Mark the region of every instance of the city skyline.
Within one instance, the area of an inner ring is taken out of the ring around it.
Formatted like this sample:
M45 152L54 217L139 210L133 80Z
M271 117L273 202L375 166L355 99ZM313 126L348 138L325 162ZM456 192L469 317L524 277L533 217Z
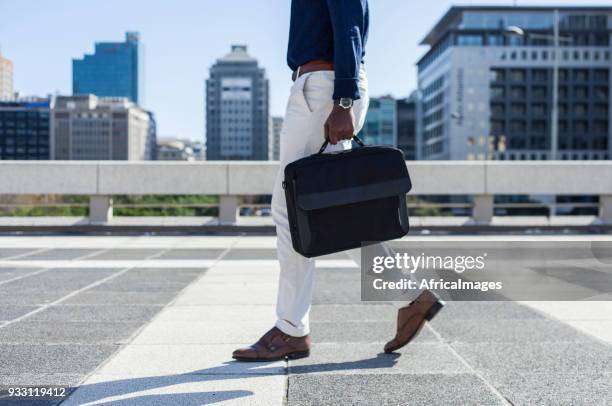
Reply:
M271 115L283 115L291 81L285 58L289 18L289 2L274 0L254 7L247 1L236 1L233 7L184 0L171 6L160 2L147 2L147 8L138 2L122 5L124 13L118 14L116 1L105 2L96 12L96 20L91 20L91 7L74 1L62 1L52 4L40 1L26 4L4 2L0 4L0 13L7 17L0 28L1 44L4 56L12 60L15 66L15 90L24 95L71 94L71 60L93 51L94 42L122 40L125 31L139 31L146 48L146 65L145 84L147 101L144 107L156 113L160 134L201 140L204 132L201 116L204 106L201 96L208 69L231 43L245 43L270 77ZM412 13L414 6L387 0L372 5L372 31L367 48L366 65L369 71L372 95L391 94L398 98L407 97L416 86L416 62L427 49L418 44L427 31L454 2L445 0L419 6L419 13ZM524 1L518 5L571 5L576 1ZM509 5L511 1L462 1L463 4ZM589 4L601 6L610 2L591 0ZM36 26L38 30L23 30L23 25ZM45 36L36 35L41 30L46 31Z

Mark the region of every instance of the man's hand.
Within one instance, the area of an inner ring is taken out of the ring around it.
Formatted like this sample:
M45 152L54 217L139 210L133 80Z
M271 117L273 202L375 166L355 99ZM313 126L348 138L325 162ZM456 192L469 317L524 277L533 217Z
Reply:
M351 108L345 109L334 102L334 106L333 109L325 123L324 127L325 133L325 138L333 145L337 144L339 141L352 139L354 132L354 114Z

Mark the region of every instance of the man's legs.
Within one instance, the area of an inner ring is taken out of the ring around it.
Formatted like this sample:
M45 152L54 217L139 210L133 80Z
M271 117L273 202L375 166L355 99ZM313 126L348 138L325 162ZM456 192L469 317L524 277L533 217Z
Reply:
M317 152L324 141L324 124L333 107L332 100L334 77L332 72L322 71L301 76L293 85L280 138L281 145L280 168L274 187L272 202L272 214L276 224L278 256L281 268L277 302L277 318L276 327L288 335L299 337L309 334L309 321L308 317L313 292L315 263L313 259L306 258L294 251L292 244L287 215L286 201L282 184L285 166L294 161ZM367 93L367 79L362 69L360 88L361 99L356 101L353 109L355 116L355 131L358 132L363 124L369 100ZM350 148L350 141L327 147L327 152Z

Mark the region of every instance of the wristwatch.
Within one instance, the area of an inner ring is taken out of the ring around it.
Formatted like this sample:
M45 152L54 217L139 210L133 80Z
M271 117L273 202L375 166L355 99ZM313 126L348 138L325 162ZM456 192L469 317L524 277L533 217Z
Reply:
M349 98L340 98L338 101L338 105L344 109L350 109L353 105L353 99Z

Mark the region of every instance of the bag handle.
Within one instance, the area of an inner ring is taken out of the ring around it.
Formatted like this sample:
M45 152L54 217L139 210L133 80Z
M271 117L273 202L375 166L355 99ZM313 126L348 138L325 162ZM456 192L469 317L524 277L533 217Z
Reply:
M365 144L357 135L353 135L352 140L354 140L359 146L363 147L366 145ZM325 149L328 145L330 140L326 139L325 140L317 154L322 154Z

